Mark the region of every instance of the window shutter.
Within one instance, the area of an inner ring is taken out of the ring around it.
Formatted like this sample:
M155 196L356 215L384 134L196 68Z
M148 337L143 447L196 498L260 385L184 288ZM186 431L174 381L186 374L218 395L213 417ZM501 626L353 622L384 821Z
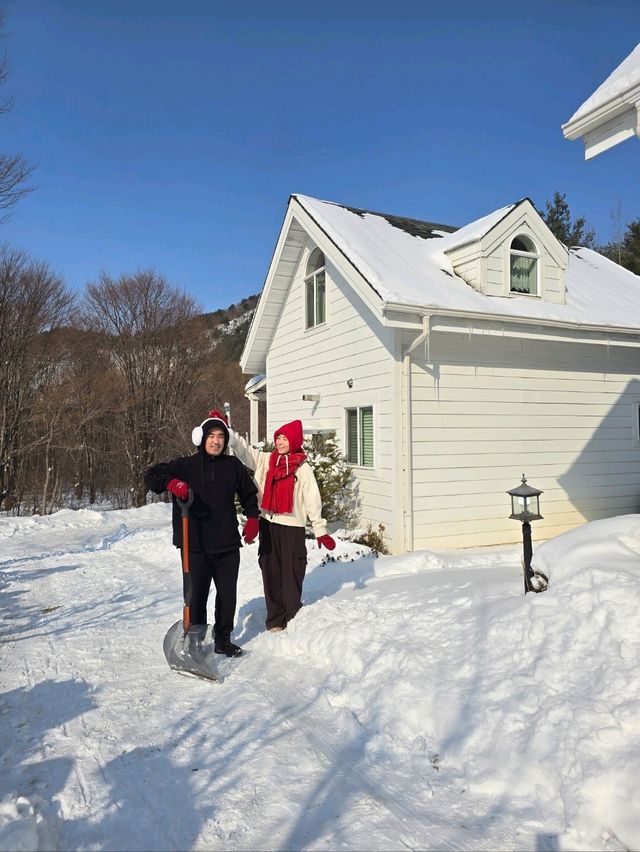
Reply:
M358 432L357 410L347 410L347 459L350 464L358 464L358 441L357 430Z
M370 407L360 409L361 443L361 463L363 466L374 467L373 415L373 409Z

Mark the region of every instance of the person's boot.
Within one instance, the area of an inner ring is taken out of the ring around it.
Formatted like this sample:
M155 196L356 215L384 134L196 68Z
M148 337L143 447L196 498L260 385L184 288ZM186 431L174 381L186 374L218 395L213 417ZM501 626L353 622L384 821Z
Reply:
M229 637L224 637L220 638L215 638L214 648L215 654L223 654L229 657L236 657L242 655L243 652L241 647L231 642Z
M206 637L207 624L201 625L197 625L191 624L185 636L184 644L186 649L194 651L202 648L202 644Z

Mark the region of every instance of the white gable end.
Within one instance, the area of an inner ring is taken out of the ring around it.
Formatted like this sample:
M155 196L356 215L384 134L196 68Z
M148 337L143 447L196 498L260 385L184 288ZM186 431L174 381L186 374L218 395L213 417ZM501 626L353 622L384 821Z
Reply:
M267 354L277 322L282 310L293 275L298 266L302 252L307 240L307 235L294 218L289 210L286 215L255 313L249 331L240 362L243 372L253 374L263 372Z
M371 311L379 313L382 300L373 286L360 270L356 259L348 257L320 222L292 196L254 317L247 338L240 362L243 372L251 374L264 372L268 354L293 281L297 272L306 265L309 255L317 246L326 257L327 265L336 268L343 280L353 287Z

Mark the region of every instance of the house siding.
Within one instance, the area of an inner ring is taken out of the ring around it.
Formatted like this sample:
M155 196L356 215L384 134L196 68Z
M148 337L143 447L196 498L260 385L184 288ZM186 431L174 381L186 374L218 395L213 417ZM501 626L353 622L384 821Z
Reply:
M449 256L455 274L461 278L468 284L481 293L483 289L482 274L482 261L480 256L478 244L473 243L450 252Z
M310 241L302 254L271 343L267 360L267 434L271 439L273 431L285 422L297 418L302 420L305 431L335 430L339 445L345 450L345 409L360 406L374 406L374 469L354 467L360 499L359 513L363 522L383 523L387 529L386 534L392 534L394 519L393 478L391 474L394 446L392 401L394 394L394 334L382 326L379 319L327 258L326 275L326 323L305 331L304 278L308 256L315 246ZM320 401L302 401L302 394L320 395ZM353 379L353 388L348 388L347 379Z
M429 365L419 355L412 360L412 478L414 548L478 546L521 542L521 525L509 519L510 501L506 491L519 484L523 471L532 485L545 491L540 501L543 519L532 524L533 538L545 539L590 520L640 511L640 448L634 442L634 404L636 412L640 381L637 371L638 349L566 342L437 333L432 336Z

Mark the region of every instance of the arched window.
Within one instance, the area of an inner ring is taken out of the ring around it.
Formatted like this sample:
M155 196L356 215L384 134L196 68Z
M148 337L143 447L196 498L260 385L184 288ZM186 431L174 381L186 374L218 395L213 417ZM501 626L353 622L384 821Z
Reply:
M512 240L510 251L510 292L537 295L538 291L538 265L539 255L535 245L529 237L520 234Z
M305 281L306 329L325 322L326 316L325 260L324 255L317 247L311 254L308 260Z

